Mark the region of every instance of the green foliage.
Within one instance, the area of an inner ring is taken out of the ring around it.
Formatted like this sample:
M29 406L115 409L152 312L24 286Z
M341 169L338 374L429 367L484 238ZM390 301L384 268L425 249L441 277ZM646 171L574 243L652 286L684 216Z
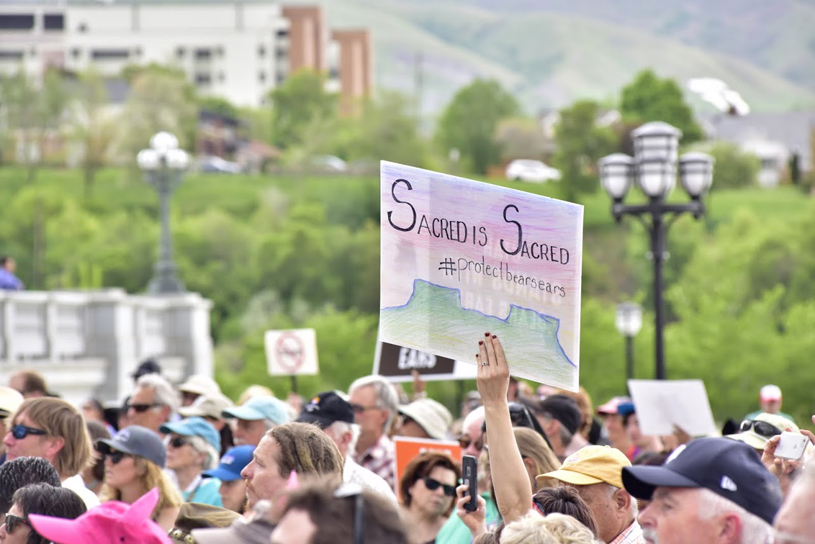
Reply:
M681 130L682 134L681 144L685 145L701 140L703 136L703 131L694 118L692 110L684 101L682 91L678 83L672 78L660 79L652 70L646 69L639 73L632 82L622 90L621 105L621 112L624 117L644 123L654 121L663 121Z
M710 148L709 152L715 159L712 190L719 190L730 188L752 187L756 185L758 173L761 167L760 160L755 155L741 151L736 145L725 142L719 142Z
M336 115L338 104L336 95L325 92L325 79L323 75L309 70L301 70L290 75L282 84L271 91L270 96L273 104L272 115L272 132L273 142L282 148L303 144L307 140L306 136L309 126L329 121Z
M500 121L497 127L495 139L501 149L501 158L505 161L510 161L516 159L542 159L547 142L537 122L533 119L521 118L512 118Z
M555 165L562 173L561 186L565 199L577 202L581 194L595 192L600 184L596 169L597 160L615 150L616 138L611 128L597 126L596 121L600 105L591 101L580 101L567 108L560 111L560 121L555 128L555 141L558 147L553 159Z
M514 116L519 113L519 106L514 97L505 91L496 80L477 80L458 91L443 112L438 125L437 141L447 149L458 149L463 157L476 173L484 174L489 166L498 162L501 157L501 147L495 140L496 127L502 119Z
M227 117L236 118L238 117L239 112L238 108L226 99L221 97L213 96L205 96L198 99L199 109Z

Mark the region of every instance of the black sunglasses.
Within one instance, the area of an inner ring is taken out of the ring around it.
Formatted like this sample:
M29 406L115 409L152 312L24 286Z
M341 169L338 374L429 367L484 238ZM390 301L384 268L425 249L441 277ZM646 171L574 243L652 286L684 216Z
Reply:
M429 477L424 477L423 480L426 488L431 491L434 491L440 487L442 487L445 495L449 497L456 497L456 487L453 485L447 485Z
M137 404L128 404L127 406L128 410L131 409L138 413L143 413L152 408L157 407L162 405L159 403L139 403Z
M18 440L24 439L26 436L31 435L45 436L48 433L44 430L30 427L23 425L19 424L13 426L10 431L13 437Z
M768 438L781 434L782 431L770 423L754 420L745 420L741 423L740 432L746 432L753 429L756 434Z
M354 536L353 540L354 544L364 544L364 499L362 493L362 488L357 484L342 484L334 493L334 498L355 498L354 525Z
M480 438L474 442L469 435L461 435L457 436L456 440L457 440L462 449L467 449L472 443L477 450L482 450L484 446L483 443L483 432L482 434L482 438Z
M104 458L109 458L113 464L118 464L127 454L124 452L115 450L111 450L107 452L103 452Z
M379 407L377 406L364 406L357 404L351 404L352 410L356 413L363 413L366 411L370 410L379 409Z
M168 445L176 449L181 448L189 443L188 439L180 436L176 436L171 439L168 443Z
M24 518L9 514L6 514L5 519L5 530L8 535L12 534L20 523L30 527L30 525Z

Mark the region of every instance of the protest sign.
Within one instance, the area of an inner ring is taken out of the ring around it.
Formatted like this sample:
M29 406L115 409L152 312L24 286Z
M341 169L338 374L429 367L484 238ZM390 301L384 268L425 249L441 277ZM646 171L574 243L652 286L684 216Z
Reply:
M660 436L672 434L675 426L691 436L698 436L716 433L717 430L710 407L704 383L700 380L629 380L628 385L635 407L641 432L645 435Z
M269 375L276 376L314 375L318 373L318 362L316 340L316 335L314 329L294 329L290 330L273 330L265 332L265 348Z
M456 441L443 441L431 439L421 439L417 438L396 436L393 440L395 448L396 473L397 491L398 493L398 482L400 482L407 466L415 457L424 452L429 451L435 451L448 454L454 461L461 462L462 454L461 446Z
M406 347L383 342L377 342L373 373L387 377L390 382L403 382L412 381L412 374L414 370L418 371L424 381L475 379L477 375L476 368L472 365Z
M474 365L479 341L487 331L500 336L513 375L575 391L578 386L579 334L581 286L583 206L505 188L383 161L381 165L381 267L380 340Z

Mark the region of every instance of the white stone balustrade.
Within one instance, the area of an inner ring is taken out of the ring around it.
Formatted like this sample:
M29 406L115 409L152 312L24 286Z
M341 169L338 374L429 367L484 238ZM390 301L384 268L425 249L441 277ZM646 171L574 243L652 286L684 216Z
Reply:
M49 389L71 402L78 403L91 396L105 402L120 401L133 389L131 374L141 361L149 357L156 359L169 379L176 384L192 373L212 375L213 371L209 313L212 303L195 293L156 296L130 295L118 288L98 291L0 291L0 384L6 385L11 374L25 368L36 369L45 376Z

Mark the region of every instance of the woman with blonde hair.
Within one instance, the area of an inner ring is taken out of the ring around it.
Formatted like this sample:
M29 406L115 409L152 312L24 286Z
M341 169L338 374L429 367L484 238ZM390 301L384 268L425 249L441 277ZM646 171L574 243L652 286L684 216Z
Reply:
M100 494L100 498L103 502L115 500L131 505L152 489L157 488L159 492L159 499L150 518L166 531L172 529L182 503L181 495L162 470L166 459L166 450L162 439L155 433L148 429L138 426L129 426L118 433L115 438L108 440L103 439L97 442L97 448L105 457L105 484Z
M561 464L557 457L539 433L529 428L523 427L513 427L513 433L531 483L533 494L540 489L557 485L557 481L553 482L547 479L536 480L537 475L560 469Z
M525 516L505 527L500 537L500 544L600 544L588 528L571 516L555 513L550 514L545 517L532 513Z

